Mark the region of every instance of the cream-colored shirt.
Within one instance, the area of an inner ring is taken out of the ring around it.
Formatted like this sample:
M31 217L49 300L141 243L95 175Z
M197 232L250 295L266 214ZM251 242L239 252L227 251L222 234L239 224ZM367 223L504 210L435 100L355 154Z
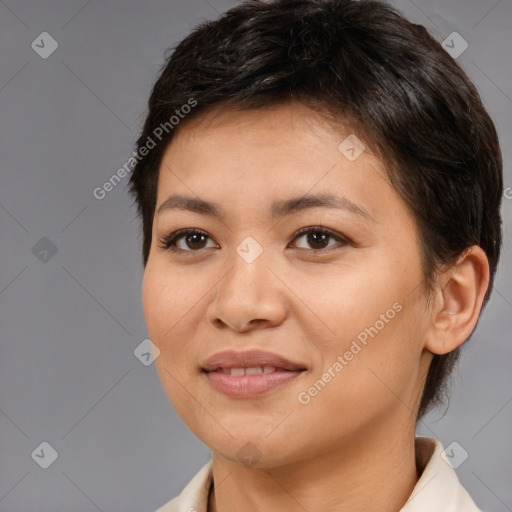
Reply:
M424 437L416 437L415 444L417 466L422 473L411 495L399 512L481 512L459 481L455 471L441 456L444 447L436 440ZM208 498L213 479L212 474L212 462L210 461L200 470L183 490L181 494L161 507L155 512L207 512Z

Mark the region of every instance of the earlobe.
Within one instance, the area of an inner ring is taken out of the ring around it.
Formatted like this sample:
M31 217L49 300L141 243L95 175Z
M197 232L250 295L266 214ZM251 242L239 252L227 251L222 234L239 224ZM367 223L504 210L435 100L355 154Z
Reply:
M483 302L489 283L489 266L487 258L483 250L477 246L472 246L460 257L456 263L441 273L438 277L438 286L432 312L431 324L426 342L425 348L435 354L445 354L451 352L467 340L476 326L482 307Z

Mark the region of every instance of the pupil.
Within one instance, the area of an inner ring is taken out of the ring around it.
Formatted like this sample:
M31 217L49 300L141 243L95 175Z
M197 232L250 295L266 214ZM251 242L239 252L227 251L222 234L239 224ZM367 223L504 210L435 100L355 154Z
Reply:
M205 235L201 234L193 234L189 236L187 241L193 245L196 244L201 244L201 242L204 242ZM194 242L194 238L195 238L197 237L200 239L204 239L198 241L197 238Z
M323 247L321 247L322 249L325 245L323 242L327 239L329 235L324 233L322 233L316 232L318 233L309 234L309 243L313 246L320 244ZM319 237L319 239L315 240L315 237ZM310 241L313 240L312 242Z

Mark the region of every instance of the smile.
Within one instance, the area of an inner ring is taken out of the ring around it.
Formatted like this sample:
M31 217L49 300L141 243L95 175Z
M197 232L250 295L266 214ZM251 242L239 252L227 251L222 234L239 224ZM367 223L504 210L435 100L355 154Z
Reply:
M235 398L248 398L261 396L291 381L307 370L303 365L293 362L283 356L263 351L247 351L243 352L225 351L214 355L205 361L201 369L213 389L227 396Z

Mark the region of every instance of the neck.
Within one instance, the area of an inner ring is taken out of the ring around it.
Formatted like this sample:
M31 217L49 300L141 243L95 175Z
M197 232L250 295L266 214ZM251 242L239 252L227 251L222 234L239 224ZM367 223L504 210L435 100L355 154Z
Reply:
M411 494L418 479L416 467L414 445L414 430L406 432L396 429L361 432L349 440L345 440L336 447L332 447L314 457L284 466L265 469L248 468L213 454L213 479L217 488L210 494L208 512L260 512L271 510L286 510L290 512L303 512L307 510L321 510L325 512L361 512L369 510L373 512L394 512L400 510Z

